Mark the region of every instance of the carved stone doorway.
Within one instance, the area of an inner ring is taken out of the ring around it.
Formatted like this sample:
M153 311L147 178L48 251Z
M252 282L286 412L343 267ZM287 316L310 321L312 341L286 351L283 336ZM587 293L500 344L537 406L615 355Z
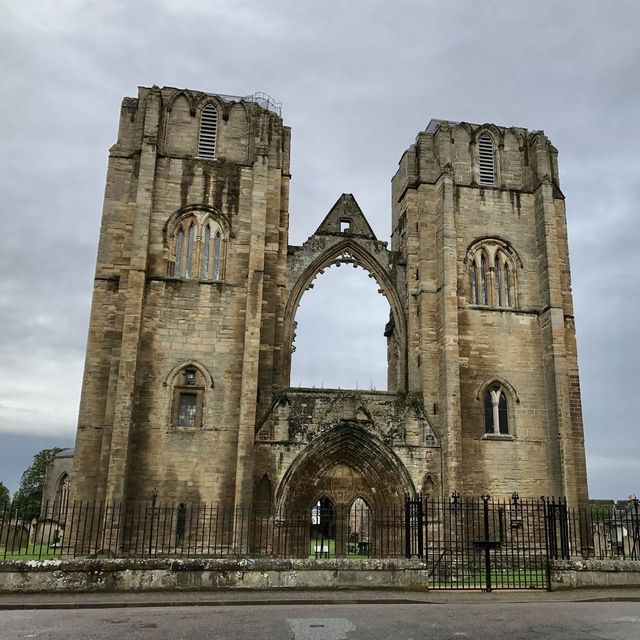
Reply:
M305 528L308 540L299 544L301 555L324 557L335 555L339 557L395 555L397 528L403 524L405 495L415 496L415 491L407 470L394 452L363 426L350 422L340 424L317 437L295 460L283 478L276 499L276 510L285 521L295 522L304 517L310 524ZM320 531L320 525L331 521L331 543L314 543Z

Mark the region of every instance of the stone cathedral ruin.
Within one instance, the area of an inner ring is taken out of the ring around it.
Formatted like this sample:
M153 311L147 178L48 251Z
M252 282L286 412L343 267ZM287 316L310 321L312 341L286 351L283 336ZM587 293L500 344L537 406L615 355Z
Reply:
M153 86L122 102L118 138L110 152L71 488L71 500L116 503L148 499L154 489L163 501L257 508L285 514L310 510L322 498L344 507L359 499L372 508L394 508L418 493L508 496L516 489L522 496L561 495L577 506L587 501L587 485L564 200L559 184L556 149L542 131L432 120L403 154L391 186L391 243L377 239L353 195L343 194L303 246L288 245L291 130L283 124L279 107L262 93L244 98ZM290 373L296 311L304 293L323 269L338 262L361 266L376 280L392 311L387 325L388 391L290 388Z

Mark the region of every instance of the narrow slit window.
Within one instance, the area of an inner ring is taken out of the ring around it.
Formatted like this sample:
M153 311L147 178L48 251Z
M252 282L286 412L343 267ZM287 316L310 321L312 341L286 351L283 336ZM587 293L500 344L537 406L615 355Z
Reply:
M212 104L208 104L203 109L201 115L198 148L198 157L206 159L216 159L216 146L217 130L218 114L216 109Z
M485 433L494 433L493 408L492 398L490 392L486 392L484 399L484 406L485 428Z
M183 255L184 233L181 227L177 232L176 239L176 251L174 267L174 277L180 277L182 274L182 259Z
M487 185L495 185L495 154L493 141L487 133L483 133L480 137L478 142L479 176L480 184Z
M477 285L477 266L475 260L472 262L471 279L471 296L472 304L478 304Z
M482 255L481 260L481 304L487 305L488 303L487 276L487 268L486 259L484 255Z
M496 255L494 263L495 292L496 297L495 304L498 306L502 306L503 303L502 298L501 275L500 262L498 255Z
M504 434L509 434L508 419L508 412L507 399L505 393L501 392L498 405L499 423L499 433Z
M203 243L202 263L201 276L203 280L209 279L209 275L210 271L209 265L211 237L211 229L209 224L206 224Z
M511 305L510 282L510 276L509 267L508 263L505 263L504 268L504 284L505 302L505 306L510 307Z
M193 261L195 234L195 225L191 224L188 231L187 249L186 258L185 277L188 278L192 277L193 267Z
M214 243L213 277L214 280L220 280L221 253L222 249L222 244L220 231L217 231L215 236Z

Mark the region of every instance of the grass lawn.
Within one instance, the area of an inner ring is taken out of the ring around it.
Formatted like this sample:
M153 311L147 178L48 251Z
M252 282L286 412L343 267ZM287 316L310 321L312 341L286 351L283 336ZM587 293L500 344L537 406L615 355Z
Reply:
M547 588L547 575L545 570L538 569L524 570L513 569L515 570L497 570L491 572L491 576L492 588L510 588L514 589ZM485 587L485 571L479 571L468 575L462 576L456 580L443 581L439 580L434 575L434 581L431 585L432 589L476 588L481 589Z
M0 561L5 560L33 560L60 557L61 553L61 549L58 547L50 547L47 545L38 545L36 544L13 551L7 550L3 547L0 546Z
M315 558L336 558L335 540L331 539L310 539L310 557ZM369 559L369 555L361 555L354 553L348 553L345 557L348 559Z

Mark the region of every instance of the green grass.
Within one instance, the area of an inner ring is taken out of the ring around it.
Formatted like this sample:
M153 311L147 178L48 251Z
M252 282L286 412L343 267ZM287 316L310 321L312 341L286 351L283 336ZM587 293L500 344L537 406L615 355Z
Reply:
M512 570L497 570L491 572L491 576L492 588L498 589L503 588L520 588L524 589L535 588L547 588L547 575L545 570L523 570L514 569ZM469 575L463 576L456 580L441 581L434 577L434 581L431 585L431 589L472 588L476 588L481 589L485 587L486 579L486 575L484 571L480 571Z
M26 560L49 559L61 556L61 549L58 547L50 547L47 545L40 545L36 544L13 551L6 551L5 548L0 546L0 562L4 560Z
M335 540L331 539L310 539L310 555L312 558L316 558L316 546L328 547L328 558L336 558ZM345 557L348 559L369 559L369 555L363 555L348 553ZM323 553L318 553L317 558L326 558L327 556Z

